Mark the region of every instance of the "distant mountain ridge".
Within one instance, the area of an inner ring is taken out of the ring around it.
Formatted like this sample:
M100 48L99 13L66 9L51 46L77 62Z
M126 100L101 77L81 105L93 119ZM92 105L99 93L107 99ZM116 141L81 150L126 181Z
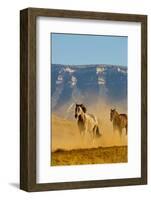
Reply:
M74 102L80 103L84 103L90 105L102 100L106 100L108 102L119 102L125 100L127 97L127 67L118 65L95 64L89 65L71 65L51 64L51 101L52 111L57 112L62 106L66 109Z

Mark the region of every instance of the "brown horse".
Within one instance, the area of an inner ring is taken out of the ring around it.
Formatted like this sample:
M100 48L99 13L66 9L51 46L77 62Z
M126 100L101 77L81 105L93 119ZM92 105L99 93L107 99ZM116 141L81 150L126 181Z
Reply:
M127 134L128 122L127 118L127 114L119 114L115 109L111 109L110 114L110 119L113 123L113 131L114 133L117 129L119 132L121 137L122 133L122 131L125 127L126 131L126 136Z

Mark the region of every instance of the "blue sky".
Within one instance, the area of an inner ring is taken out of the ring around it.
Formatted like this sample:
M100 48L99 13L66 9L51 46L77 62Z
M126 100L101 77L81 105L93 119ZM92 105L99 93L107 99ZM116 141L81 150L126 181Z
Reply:
M113 36L90 35L72 34L51 33L51 37L52 41L51 45L52 55L52 63L55 64L68 64L72 65L73 64L77 65L88 64L105 64L120 65L127 66L128 37Z

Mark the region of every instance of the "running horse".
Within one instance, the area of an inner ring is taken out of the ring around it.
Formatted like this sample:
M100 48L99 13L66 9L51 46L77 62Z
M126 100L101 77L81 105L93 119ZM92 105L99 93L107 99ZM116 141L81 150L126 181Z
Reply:
M117 129L119 132L121 137L122 133L122 131L125 127L126 131L126 136L127 134L128 122L127 118L127 114L120 114L115 110L117 109L111 109L110 112L110 119L113 124L113 131L114 133Z
M94 138L95 137L99 137L101 136L98 123L97 119L94 115L90 114L87 114L86 111L87 111L86 107L82 104L76 104L75 111L75 118L77 119L77 123L79 130L80 134L83 136L88 133L92 136L93 140Z

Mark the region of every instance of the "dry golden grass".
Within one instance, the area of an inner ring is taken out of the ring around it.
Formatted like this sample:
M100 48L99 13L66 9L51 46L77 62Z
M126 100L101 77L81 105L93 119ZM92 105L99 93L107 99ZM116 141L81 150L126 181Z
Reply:
M72 165L91 164L96 164L115 163L120 163L127 162L128 158L127 157L127 146L115 146L113 147L103 147L84 149L65 150L63 150L59 149L52 153L51 165L53 166L64 165Z

